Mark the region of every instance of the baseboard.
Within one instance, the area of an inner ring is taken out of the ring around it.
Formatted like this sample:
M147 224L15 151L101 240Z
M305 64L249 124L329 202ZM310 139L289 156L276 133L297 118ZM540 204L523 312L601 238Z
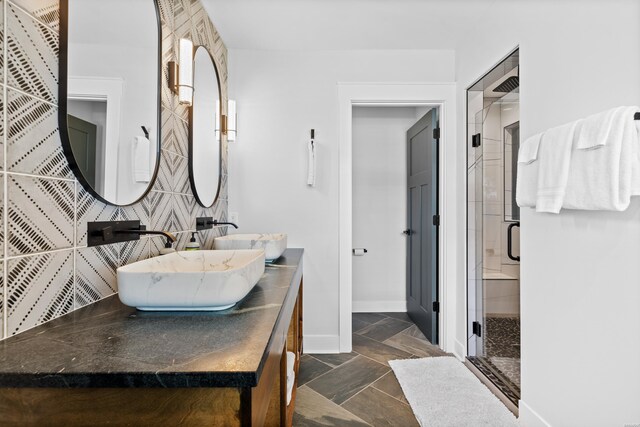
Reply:
M352 306L352 311L355 313L380 312L407 312L407 304L405 300L399 301L353 301Z
M303 352L311 354L325 354L340 353L340 342L339 335L303 335Z
M551 424L546 421L535 411L527 404L523 400L519 400L519 421L520 425L528 427L551 427Z
M459 360L464 361L466 357L466 353L464 344L463 344L459 341L456 339L454 344L454 348L453 352L454 354Z

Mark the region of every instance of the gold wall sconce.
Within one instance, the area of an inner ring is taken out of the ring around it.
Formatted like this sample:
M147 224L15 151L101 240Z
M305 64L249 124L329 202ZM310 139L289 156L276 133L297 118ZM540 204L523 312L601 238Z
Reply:
M194 54L192 41L187 39L179 39L179 63L172 61L168 62L169 85L170 89L177 95L179 103L184 105L191 106L193 101L193 60Z

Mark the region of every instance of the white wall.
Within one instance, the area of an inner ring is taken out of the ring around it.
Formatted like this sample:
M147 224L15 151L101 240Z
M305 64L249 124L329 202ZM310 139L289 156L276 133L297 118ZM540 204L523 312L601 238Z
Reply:
M353 257L353 312L406 311L406 249L407 237L401 232L407 227L407 181L406 132L417 120L415 107L354 107L352 124L353 138L353 247L368 249L367 255Z
M640 200L635 200L627 211L622 213L592 212L563 212L559 215L538 214L523 208L521 221L522 393L520 412L523 425L586 426L621 425L640 422L640 262ZM640 104L640 3L631 0L597 1L532 2L520 1L497 1L478 19L483 22L482 31L470 33L468 42L458 51L456 60L459 89L459 135L464 135L465 88L516 46L520 45L521 97L521 134L523 139L544 129L618 105ZM464 342L464 298L459 298L458 340ZM464 295L464 281L459 281L459 296ZM461 244L458 257L464 261L464 248Z
M229 210L237 212L242 232L285 232L289 234L289 247L305 247L305 350L337 351L339 346L338 227L338 82L433 82L454 81L454 55L452 51L328 51L308 52L229 50L229 97L238 101L238 142L230 145L229 188ZM306 187L306 143L311 128L316 128L317 166L316 187Z

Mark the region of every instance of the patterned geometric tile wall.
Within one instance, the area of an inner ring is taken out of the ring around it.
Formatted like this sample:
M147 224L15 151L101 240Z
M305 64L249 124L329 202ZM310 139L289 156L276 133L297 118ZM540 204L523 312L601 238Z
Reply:
M0 339L6 338L111 295L117 291L116 270L119 266L157 255L163 246L162 238L143 237L140 241L88 248L86 225L88 221L138 219L150 228L174 231L178 236L178 249L182 249L194 229L196 216L227 217L227 141L222 144L222 186L219 200L210 209L198 206L188 183L188 110L179 104L165 83L161 87L161 160L157 179L152 190L140 203L125 207L106 206L86 192L75 178L62 151L57 119L59 26L59 0L0 0L0 163L0 282ZM162 29L162 63L165 82L167 78L166 62L176 59L177 42L181 38L190 38L197 45L206 45L214 58L220 75L222 98L226 107L227 91L227 50L199 0L158 0ZM199 233L203 248L212 248L214 238L226 232L225 227Z

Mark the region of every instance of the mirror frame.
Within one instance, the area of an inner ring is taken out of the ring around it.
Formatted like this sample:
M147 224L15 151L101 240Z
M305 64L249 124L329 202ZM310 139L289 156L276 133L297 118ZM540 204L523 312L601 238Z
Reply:
M68 41L69 19L69 0L60 0L60 19L58 69L58 126L64 154L74 175L85 190L98 200L106 204L116 206L129 206L141 202L153 187L159 171L161 152L161 128L162 124L161 117L161 94L163 78L162 51L162 26L159 6L157 0L152 0L156 14L156 21L158 30L157 39L157 78L158 82L156 96L157 111L156 142L156 160L154 172L145 191L135 200L127 204L121 204L107 200L90 185L80 170L75 158L70 141L67 124L68 88Z
M193 110L196 104L192 102L192 106L189 109L189 134L188 153L189 151L188 168L190 185L194 196L199 205L205 208L211 208L219 199L222 181L222 157L223 137L222 128L220 131L220 140L215 140L215 132L212 138L217 142L219 149L218 183L216 193L213 202L209 205L204 204L198 194L195 181L193 167L194 158L193 123ZM222 123L223 109L223 104L222 87L221 87L219 70L214 57L206 46L202 45L194 46L194 65L196 51L201 48L205 50L212 62L216 74L216 78L219 90L219 100L220 106L219 117L217 117L218 123ZM194 93L198 90L194 86ZM195 76L195 64L193 70Z

